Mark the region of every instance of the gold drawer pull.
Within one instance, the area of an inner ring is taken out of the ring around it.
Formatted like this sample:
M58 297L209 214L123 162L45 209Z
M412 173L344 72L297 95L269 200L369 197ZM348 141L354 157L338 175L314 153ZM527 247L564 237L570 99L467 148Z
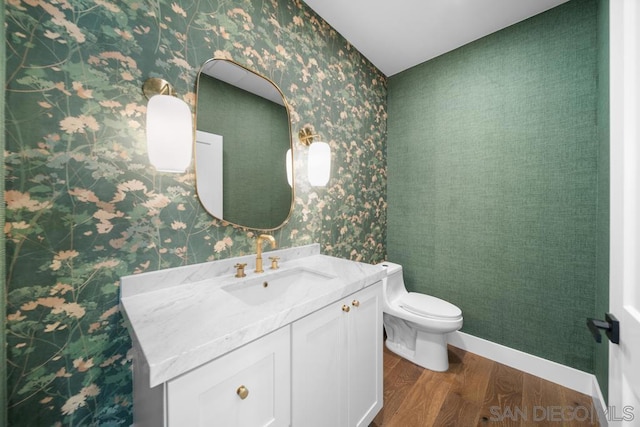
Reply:
M350 311L350 307L347 305L343 305L342 308L343 311L348 313Z
M360 303L358 300L353 300L352 305L355 307L359 307Z
M246 399L249 393L249 391L244 385L240 385L242 386L238 387L237 391L236 391L238 395L242 400Z

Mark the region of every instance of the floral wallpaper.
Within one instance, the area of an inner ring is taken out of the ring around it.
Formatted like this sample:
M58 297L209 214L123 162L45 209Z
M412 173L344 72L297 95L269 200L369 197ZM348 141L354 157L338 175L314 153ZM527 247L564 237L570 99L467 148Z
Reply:
M275 234L280 248L319 242L325 254L374 263L385 258L386 200L386 78L302 2L294 0L201 0L196 2L173 0L5 0L6 26L6 145L5 158L7 315L6 320L9 425L13 426L124 425L132 424L131 343L119 309L119 276L242 255L254 251L253 233L221 223L206 214L196 198L193 169L184 174L157 174L147 162L144 135L146 101L140 89L145 78L160 75L173 83L180 97L195 106L194 82L200 64L212 56L231 58L275 80L290 101L293 133L309 124L331 144L334 161L331 180L327 188L311 188L302 173L297 173L295 209L291 221ZM305 168L303 148L295 152L297 170Z

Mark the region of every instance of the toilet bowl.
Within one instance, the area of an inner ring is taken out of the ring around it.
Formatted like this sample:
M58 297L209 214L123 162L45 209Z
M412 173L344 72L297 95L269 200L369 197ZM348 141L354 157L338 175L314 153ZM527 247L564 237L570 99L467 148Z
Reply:
M389 350L401 356L420 366L435 371L445 371L449 368L446 335L462 328L463 320L462 312L457 306L438 298L420 293L408 292L404 283L401 265L388 262L380 264L387 272L387 276L383 281L383 322L387 337L385 344Z

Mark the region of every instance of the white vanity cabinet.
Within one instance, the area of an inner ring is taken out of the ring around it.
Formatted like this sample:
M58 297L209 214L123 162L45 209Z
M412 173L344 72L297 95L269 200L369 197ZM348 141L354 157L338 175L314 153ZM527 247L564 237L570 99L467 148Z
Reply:
M147 410L143 417L136 419L135 426L202 427L218 426L223 427L290 427L290 406L291 402L290 385L290 327L286 326L183 375L169 381L164 386L157 386L164 391L156 395L155 414Z
M242 347L176 379L169 381L167 385L167 413L169 426L177 426L208 427L212 426L237 427L257 426L264 427L285 427L290 425L290 327L285 327Z
M292 323L292 426L345 427L367 427L382 407L383 370L382 365L382 306L381 281Z

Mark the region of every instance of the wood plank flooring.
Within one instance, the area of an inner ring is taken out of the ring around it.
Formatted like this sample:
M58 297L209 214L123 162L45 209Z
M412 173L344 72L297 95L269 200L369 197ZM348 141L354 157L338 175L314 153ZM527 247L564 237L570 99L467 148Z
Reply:
M385 349L384 354L384 407L369 427L420 427L443 426L465 427L532 426L598 426L597 415L588 396L449 345L450 370L442 373L425 370Z

